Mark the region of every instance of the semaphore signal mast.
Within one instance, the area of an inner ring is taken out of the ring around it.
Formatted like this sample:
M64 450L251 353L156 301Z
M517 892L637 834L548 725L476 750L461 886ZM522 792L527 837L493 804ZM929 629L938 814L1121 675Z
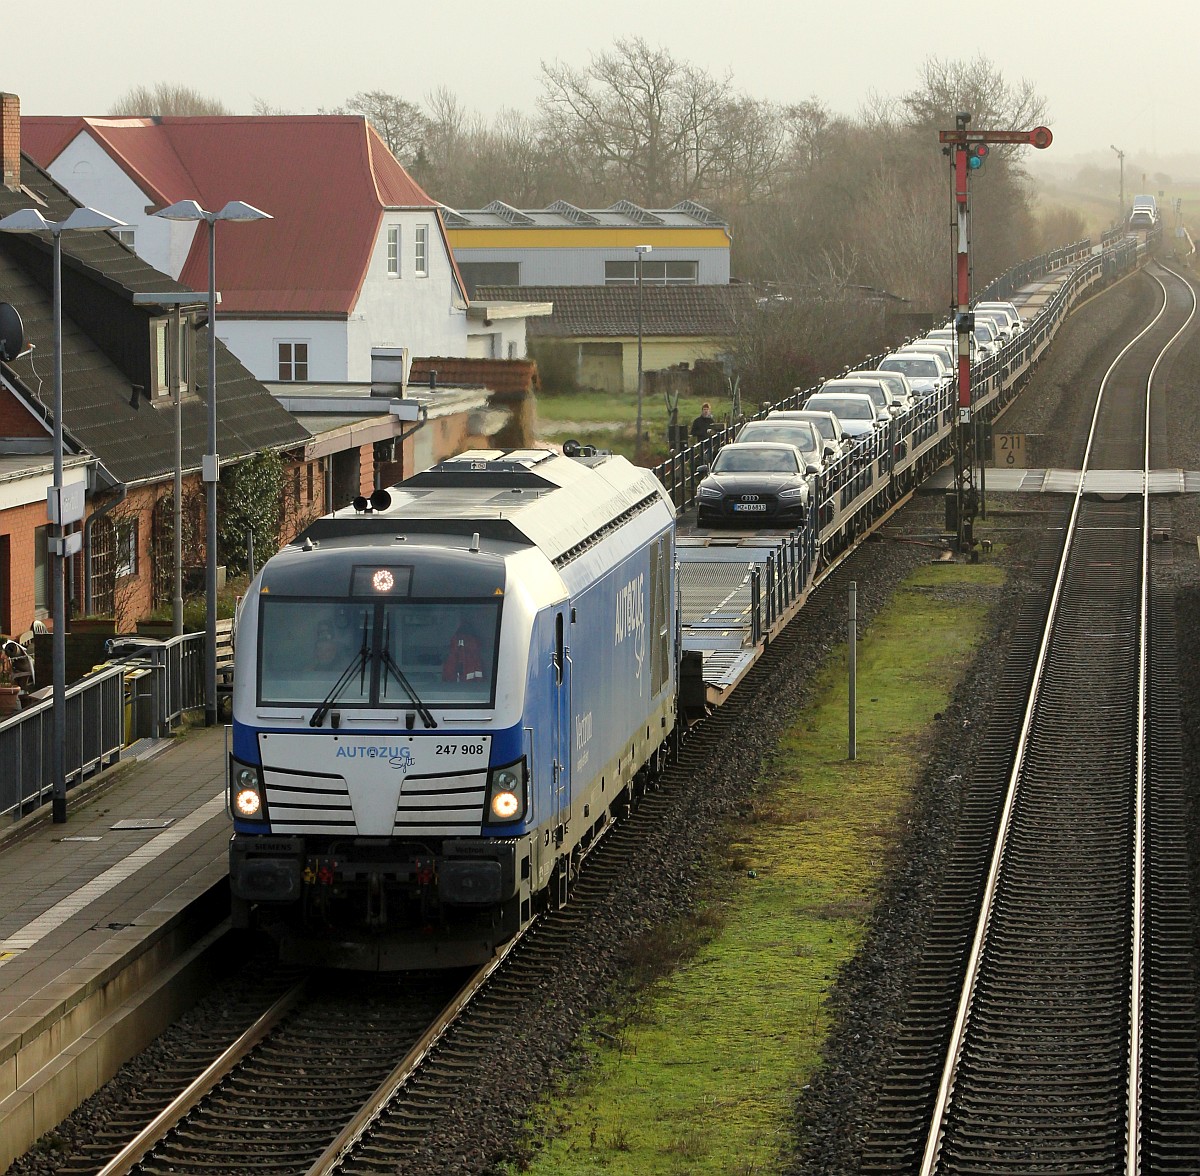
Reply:
M951 158L956 213L953 236L956 279L952 305L957 341L958 422L955 434L955 492L958 550L972 553L974 546L973 525L979 505L974 475L976 444L970 377L970 346L974 323L971 304L969 252L969 176L983 165L993 143L1026 144L1041 149L1048 147L1054 138L1047 127L1037 127L1029 131L1007 130L967 131L972 114L960 111L956 116L956 130L938 132L944 153Z

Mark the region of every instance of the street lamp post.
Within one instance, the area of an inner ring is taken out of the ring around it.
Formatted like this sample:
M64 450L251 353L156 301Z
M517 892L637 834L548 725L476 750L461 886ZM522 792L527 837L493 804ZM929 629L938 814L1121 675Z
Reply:
M207 212L194 199L177 202L153 214L166 220L206 222L208 226L208 448L203 457L203 479L207 486L206 575L206 665L205 716L206 726L214 726L218 722L216 667L217 559L217 491L219 476L219 459L217 451L217 389L215 232L217 221L252 221L271 219L271 215L240 201L230 201L218 212Z
M172 392L175 422L173 496L173 540L174 586L172 602L172 634L177 637L183 633L182 556L182 385L183 379L182 356L183 338L181 312L184 307L197 308L200 304L195 293L189 291L156 293L136 292L133 297L134 304L171 308L171 335L167 349L169 370L168 379Z
M643 429L643 296L642 263L644 254L652 251L652 245L635 245L636 259L637 309L637 404L635 454L635 463L640 464L642 457Z
M1119 210L1119 220L1124 221L1124 163L1125 153L1114 146L1110 147L1118 156L1120 167Z
M48 545L51 557L53 633L52 638L52 820L63 824L67 818L65 754L66 734L66 702L64 561L81 548L81 537L78 531L67 534L66 527L82 519L84 511L82 485L70 487L70 494L64 495L63 476L63 363L61 269L61 237L64 232L102 231L127 226L123 222L91 208L77 207L63 221L49 222L35 209L22 210L0 220L0 231L19 233L50 233L53 240L53 327L54 333L53 486L47 497L51 531Z

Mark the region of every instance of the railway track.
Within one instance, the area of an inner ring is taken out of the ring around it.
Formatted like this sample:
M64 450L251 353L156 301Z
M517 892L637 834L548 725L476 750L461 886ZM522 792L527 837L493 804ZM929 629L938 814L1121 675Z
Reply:
M454 977L449 973L410 978L399 1000L395 978L287 973L278 969L252 989L257 1000L271 1002L231 1044L217 1038L222 1026L214 1024L131 1105L110 1118L104 1130L58 1171L116 1176L125 1172L227 1175L232 1172L290 1174L303 1171L379 1086L399 1057L411 1049L446 1004Z
M552 997L567 949L587 937L597 922L629 902L631 881L645 865L663 823L684 821L699 774L713 771L737 726L753 721L758 691L769 690L773 675L795 655L798 638L784 630L748 677L745 689L711 716L698 733L684 743L676 760L664 770L653 787L641 793L628 818L613 826L587 857L586 868L577 876L568 906L545 916L513 946L502 966L410 1073L396 1077L386 1104L361 1115L361 1127L349 1131L308 1170L308 1176L338 1172L355 1176L398 1171L398 1157L417 1160L417 1167L399 1169L424 1171L419 1162L427 1144L430 1125L452 1122L459 1100L479 1098L476 1059L510 1036L513 1023L536 1025L539 1005ZM528 1107L496 1105L496 1115L520 1121Z
M60 1171L115 1176L119 1173L340 1172L395 1172L398 1159L425 1155L433 1126L443 1132L465 1103L497 1098L495 1080L480 1072L479 1059L512 1037L514 1025L537 1024L539 1010L552 1001L566 951L589 935L596 921L629 904L628 888L664 820L678 821L699 773L718 760L731 732L755 705L751 697L723 708L690 739L654 787L642 790L631 812L595 845L575 879L568 906L548 913L498 958L452 991L445 972L401 979L338 974L281 972L247 981L267 1007L231 1045L228 1021L252 1019L244 1006L203 1037L125 1114L119 1115ZM750 675L761 683L792 656L792 638L781 637ZM495 1113L516 1123L527 1109L518 1099L508 1106L500 1097Z
M1182 847L1178 707L1169 615L1153 592L1150 500L1145 494L1123 502L1074 500L1044 611L1031 606L1010 658L1005 698L994 716L987 758L970 789L973 805L935 911L925 958L864 1147L864 1172L1086 1172L1193 1171L1200 1148L1200 1076L1196 1068L1195 962L1187 931L1186 858ZM1195 299L1187 283L1168 272L1161 277L1162 305L1154 320L1115 360L1099 390L1084 467L1149 469L1149 404L1160 363L1194 315Z
M628 837L644 858L648 831L683 782L693 783L696 768L720 742L724 725L738 720L739 708L724 707L702 737L684 747L684 757L638 808L650 824L640 831L637 821L615 827L577 880L570 905L541 924L492 978L479 982L467 1014L434 1016L445 993L360 1067L330 1047L344 1030L351 1048L364 1055L372 1052L343 1025L296 1032L297 1049L285 1045L271 1064L278 1068L258 1071L239 1062L250 1079L241 1086L226 1078L226 1109L193 1111L173 1126L162 1148L103 1171L394 1171L397 1156L419 1154L430 1123L452 1116L456 1100L480 1097L472 1059L477 1051L510 1030L514 1016L528 1017L559 968L559 945L583 935L595 911L629 869L629 857L621 857L621 843ZM1193 1088L1176 1073L1185 1069L1187 1048L1164 1040L1146 1052L1159 1060L1152 1085L1163 1109L1155 1121L1186 1115ZM328 1071L290 1105L281 1105L278 1093L296 1087L297 1058L329 1058ZM976 858L986 859L992 823L983 790L971 789L970 804L978 806ZM1010 723L1009 754L996 754L997 794L1018 735L1019 718ZM1043 606L1031 593L1028 645L1035 648ZM1028 688L1028 676L1014 671L1010 692L1015 714ZM1154 957L1146 965L1164 977L1181 970L1178 962ZM1148 889L1147 903L1171 908L1168 888ZM1173 910L1180 942L1187 940L1187 911ZM1168 749L1150 755L1169 775L1172 761ZM978 892L977 874L964 870L961 887ZM1048 553L1038 574L1049 584L1054 561ZM1160 979L1152 988L1160 1007L1170 1006ZM1179 1143L1180 1131L1160 1131L1167 1149ZM250 1098L254 1087L268 1092L265 1109ZM1173 696L1160 690L1159 708L1168 713ZM263 1127L282 1128L282 1142L273 1141ZM771 648L784 656L787 642L781 638ZM1085 529L1106 530L1113 526L1111 519ZM324 1119L324 1103L336 1104L337 1110ZM1168 799L1158 802L1163 812L1171 811ZM95 1171L95 1166L70 1170Z

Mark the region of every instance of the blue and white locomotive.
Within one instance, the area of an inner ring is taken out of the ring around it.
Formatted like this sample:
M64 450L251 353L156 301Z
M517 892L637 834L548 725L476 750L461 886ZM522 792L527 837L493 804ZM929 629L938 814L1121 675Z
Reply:
M544 904L562 902L581 855L629 798L639 773L662 752L676 724L677 649L674 506L653 474L613 455L568 458L543 450L467 452L316 522L264 566L244 601L238 622L229 795L234 830L229 853L234 925L263 927L279 940L283 959L365 969L459 966L484 960L522 928Z

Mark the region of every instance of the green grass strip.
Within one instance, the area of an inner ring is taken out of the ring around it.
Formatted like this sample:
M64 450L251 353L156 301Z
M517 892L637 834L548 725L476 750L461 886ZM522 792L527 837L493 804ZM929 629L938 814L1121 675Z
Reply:
M847 761L847 648L837 649L818 678L815 700L781 741L761 774L752 817L730 832L724 876L707 911L679 926L657 930L639 970L656 978L637 996L624 996L619 1020L597 1027L587 1044L591 1065L574 1086L535 1111L531 1126L537 1149L518 1170L548 1176L595 1172L748 1174L776 1172L791 1139L795 1095L817 1066L828 1025L824 1002L839 968L859 946L886 862L894 849L913 788L921 773L925 742L987 630L987 605L978 589L1001 585L1004 571L994 565L940 564L923 568L905 582L884 614L858 636L858 760Z

